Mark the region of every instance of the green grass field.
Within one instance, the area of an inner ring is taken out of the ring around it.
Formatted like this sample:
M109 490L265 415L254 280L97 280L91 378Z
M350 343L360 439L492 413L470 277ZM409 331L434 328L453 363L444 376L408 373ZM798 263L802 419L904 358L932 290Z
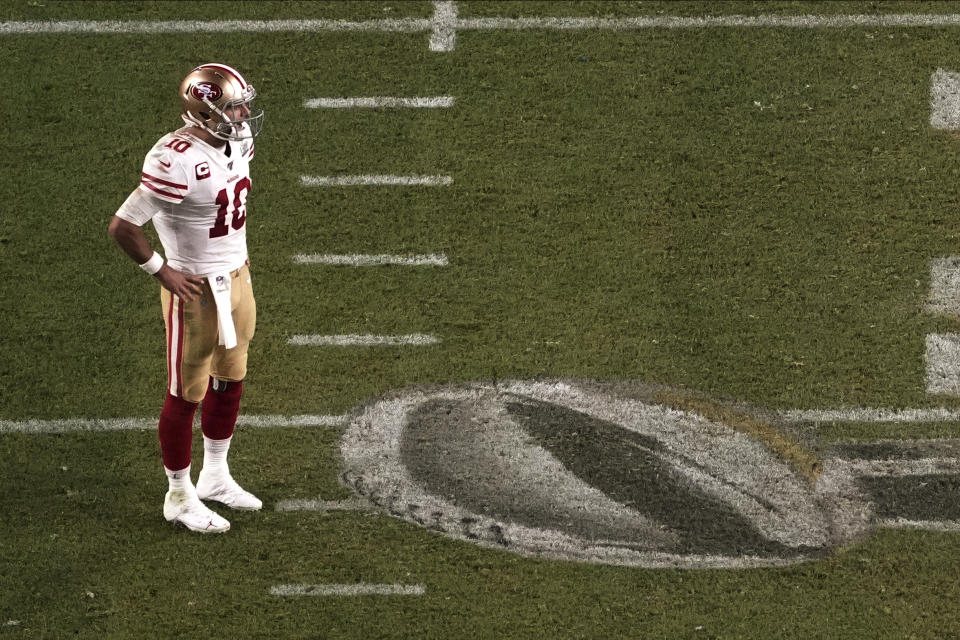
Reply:
M259 317L241 412L250 415L342 415L385 393L419 385L544 378L644 381L682 387L767 410L960 407L957 398L926 393L925 336L958 331L957 320L926 312L932 259L960 253L960 140L929 125L934 70L960 70L959 26L747 27L552 30L489 28L458 31L451 51L430 51L430 27L412 32L353 31L193 33L11 33L0 30L0 112L5 122L5 150L0 160L0 421L157 417L167 375L158 288L107 237L107 223L137 182L144 154L159 137L180 125L176 87L193 65L214 60L234 65L257 87L267 116L253 165L247 232ZM529 558L456 540L375 511L283 512L274 507L285 499L348 500L354 496L339 480L338 428L240 428L230 456L233 474L265 501L259 514L228 514L234 527L223 537L201 537L170 526L160 515L165 484L155 431L0 432L0 638L182 638L946 638L960 635L960 532L882 529L821 559L780 568L691 570L643 569ZM431 20L431 2L16 2L0 5L0 22L99 20ZM793 2L456 2L459 18L904 14L953 14L955 3ZM959 438L960 422L833 422L803 427L821 445L849 439ZM269 593L274 584L424 584L424 596L280 597ZM294 264L298 254L446 254L446 267L356 267ZM448 109L305 109L308 97L454 96ZM450 175L450 186L304 188L301 175ZM293 347L292 334L437 335L434 346ZM960 491L948 480L940 513L953 513Z

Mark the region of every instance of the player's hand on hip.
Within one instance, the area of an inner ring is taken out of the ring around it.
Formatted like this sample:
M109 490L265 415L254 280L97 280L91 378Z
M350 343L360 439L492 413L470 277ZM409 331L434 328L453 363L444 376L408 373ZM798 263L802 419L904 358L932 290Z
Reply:
M198 277L181 273L164 264L159 271L155 274L162 286L172 293L189 302L203 293L202 285L204 281Z

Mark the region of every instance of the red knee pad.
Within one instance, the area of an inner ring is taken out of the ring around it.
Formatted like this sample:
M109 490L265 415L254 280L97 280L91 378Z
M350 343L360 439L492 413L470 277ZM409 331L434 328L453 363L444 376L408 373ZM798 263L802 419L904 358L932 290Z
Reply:
M208 438L218 440L230 438L233 434L239 410L239 405L242 393L242 381L222 381L211 378L207 391L202 403L201 424L203 434Z
M192 403L168 393L160 416L158 432L163 463L166 468L175 471L183 469L190 465L191 457L192 431L193 419L198 403Z

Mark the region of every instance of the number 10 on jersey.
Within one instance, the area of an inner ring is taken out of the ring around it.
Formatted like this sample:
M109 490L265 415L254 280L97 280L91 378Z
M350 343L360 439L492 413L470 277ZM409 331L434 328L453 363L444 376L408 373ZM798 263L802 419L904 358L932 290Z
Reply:
M209 229L209 238L215 238L227 235L231 226L236 230L241 229L245 223L246 215L245 205L246 195L250 192L251 183L248 177L244 177L234 184L232 220L229 226L226 221L230 199L226 188L220 190L215 201L219 206L215 223L213 227Z

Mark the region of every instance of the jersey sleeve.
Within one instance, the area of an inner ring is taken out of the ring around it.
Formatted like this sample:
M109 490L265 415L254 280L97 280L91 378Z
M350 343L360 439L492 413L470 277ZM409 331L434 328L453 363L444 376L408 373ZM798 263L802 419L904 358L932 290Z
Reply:
M140 189L163 201L175 204L183 201L188 192L189 182L185 168L182 161L183 154L174 152L166 147L162 147L158 144L145 158L141 175Z
M133 190L126 200L116 212L116 216L138 226L142 226L152 219L165 206L169 206L155 198L138 188Z

